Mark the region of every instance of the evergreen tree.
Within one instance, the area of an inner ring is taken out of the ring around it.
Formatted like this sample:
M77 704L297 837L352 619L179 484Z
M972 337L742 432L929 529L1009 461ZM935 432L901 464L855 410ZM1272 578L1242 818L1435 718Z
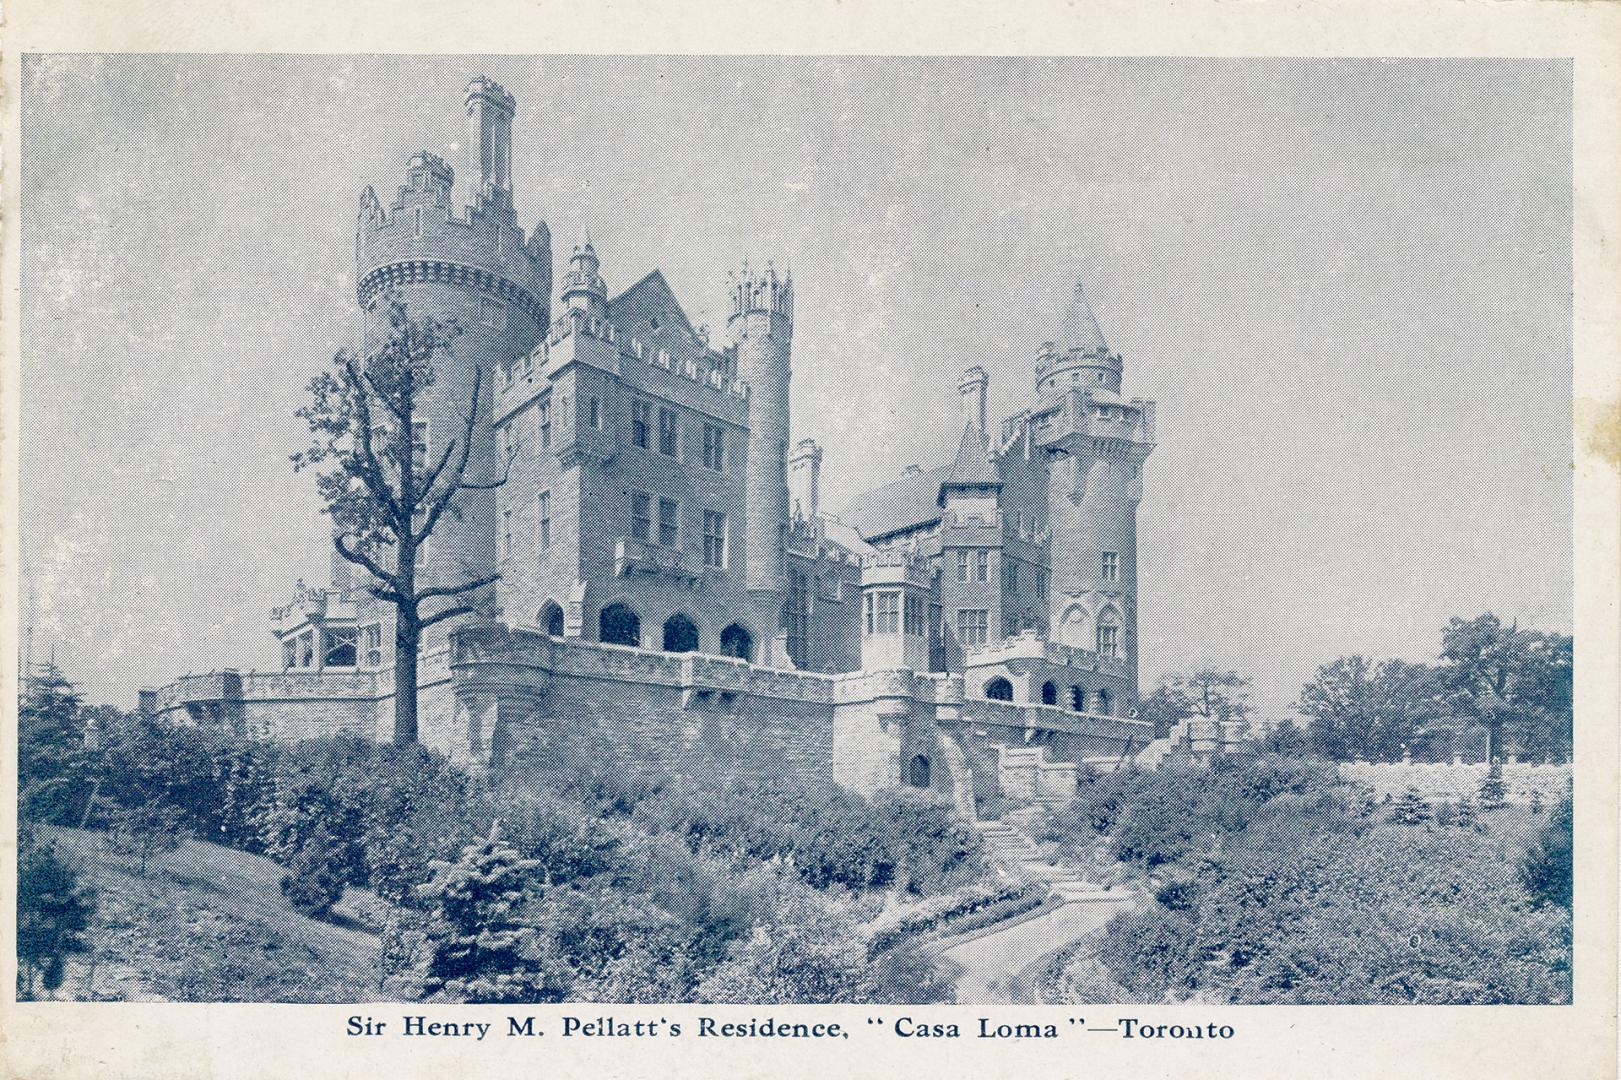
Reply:
M23 818L66 826L79 824L74 812L82 798L84 763L84 728L81 696L59 669L49 663L26 675L18 715L18 751L19 807Z
M1477 795L1479 806L1482 811L1490 811L1500 809L1506 805L1506 791L1500 767L1493 763L1481 783Z
M281 882L282 893L295 908L317 919L326 915L343 894L346 883L336 863L339 857L337 843L324 824L318 824L303 845L290 860L288 875Z
M1390 823L1413 826L1424 824L1432 819L1432 808L1415 787L1409 787L1405 793L1393 804L1388 819Z
M1545 801L1540 789L1533 789L1531 793L1529 803L1530 809L1533 814L1539 814L1543 812L1545 805Z
M1573 892L1573 803L1568 794L1555 808L1543 831L1527 852L1521 864L1519 876L1528 891L1538 904L1555 904L1567 909L1571 907Z
M562 1000L567 990L554 951L524 915L531 875L539 863L522 858L492 830L487 839L465 847L456 863L434 861L434 878L418 891L430 911L420 949L422 986L425 995L445 1000L485 1003L553 1002Z
M51 845L28 845L21 853L18 869L17 945L19 966L17 992L21 999L33 999L36 975L47 992L53 992L63 984L66 956L87 949L84 933L96 908L94 894L79 885L76 874Z
M1474 831L1482 831L1485 827L1478 817L1475 800L1467 794L1460 797L1456 805L1452 824L1457 827Z

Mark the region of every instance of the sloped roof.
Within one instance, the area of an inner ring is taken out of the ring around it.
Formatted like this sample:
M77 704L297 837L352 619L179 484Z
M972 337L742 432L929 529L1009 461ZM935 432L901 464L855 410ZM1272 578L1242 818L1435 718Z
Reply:
M1061 324L1060 339L1057 344L1061 352L1078 350L1084 353L1107 351L1108 347L1086 297L1081 283L1077 281L1067 310Z
M989 458L989 446L984 432L971 423L965 426L956 457L941 482L941 491L937 492L938 502L944 504L943 489L949 487L978 487L1001 486L1002 482L997 470Z
M686 314L659 270L655 269L608 302L608 317L620 333L666 351L676 362L701 359L709 351L700 341Z
M951 465L942 465L933 468L907 474L896 480L859 495L839 516L867 540L927 524L939 518L938 497L940 485L950 471Z

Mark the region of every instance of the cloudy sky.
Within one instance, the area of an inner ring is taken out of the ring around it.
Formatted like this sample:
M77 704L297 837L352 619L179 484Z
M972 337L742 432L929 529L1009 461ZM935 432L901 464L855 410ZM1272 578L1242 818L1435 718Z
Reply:
M995 416L1030 402L1035 347L1053 335L1073 281L1083 278L1108 342L1126 357L1127 393L1158 399L1160 444L1149 463L1140 520L1143 681L1209 663L1249 673L1268 712L1285 708L1318 665L1348 652L1427 659L1448 617L1490 610L1546 629L1570 629L1570 70L1557 61L1140 61L51 56L24 62L22 524L36 654L50 649L93 699L133 705L135 690L192 669L275 666L267 613L300 578L324 580L327 547L312 484L287 463L307 437L295 415L305 384L354 326L353 219L365 183L389 199L411 152L426 147L460 164L461 88L483 71L517 95L513 171L521 224L546 219L562 252L589 227L613 290L660 266L698 322L723 323L725 271L747 257L791 262L797 286L793 435L822 441L827 507L954 448L956 373L973 362L988 368Z

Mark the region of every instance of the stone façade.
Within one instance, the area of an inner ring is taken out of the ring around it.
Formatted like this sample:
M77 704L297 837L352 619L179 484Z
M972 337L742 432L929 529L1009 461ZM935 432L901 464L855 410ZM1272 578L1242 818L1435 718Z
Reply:
M526 233L518 224L511 184L513 98L482 76L466 90L468 173L459 206L454 168L426 150L413 156L395 198L385 207L369 186L362 194L356 232L357 296L373 343L386 295L463 327L417 435L431 454L458 430L458 411L477 385L480 409L469 474L506 480L492 491L466 492L429 541L422 576L430 584L500 573L484 600L488 614L448 624L428 639L419 661L422 741L475 768L495 764L560 733L599 744L631 765L701 774L706 754L724 753L732 767L825 776L868 793L905 785L937 789L972 815L972 796L1063 797L1081 764L1111 765L1140 755L1154 733L1134 716L1137 692L1135 513L1154 436L1154 403L1120 397L1122 358L1110 352L1078 285L1054 341L1036 350L1036 404L989 429L984 369L971 365L959 381L964 420L954 456L866 494L839 520L821 512L822 450L809 439L789 448L794 282L769 266L732 275L725 345L692 323L658 270L611 295L595 245L585 237L558 278L555 316L550 232L543 221ZM141 698L143 707L179 722L217 723L265 738L296 738L341 731L386 738L392 680L391 615L337 559L330 587L299 587L274 614L283 670L186 676ZM1209 754L1191 743L1153 753Z

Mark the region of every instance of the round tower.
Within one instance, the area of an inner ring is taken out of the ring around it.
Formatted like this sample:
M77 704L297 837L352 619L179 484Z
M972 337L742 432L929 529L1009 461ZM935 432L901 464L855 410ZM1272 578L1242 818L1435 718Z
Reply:
M785 582L785 547L790 508L787 469L790 410L789 400L793 289L790 277L779 278L770 264L763 274L751 274L747 268L733 279L732 312L727 323L737 355L737 377L748 385L750 433L746 467L745 520L746 588L760 595L761 607L780 611Z
M385 208L369 185L361 195L356 244L357 299L365 315L366 345L376 343L388 330L384 297L397 295L410 313L455 322L462 329L448 353L436 361L436 382L419 411L430 462L452 438L460 440L475 372L482 373L480 411L466 474L469 481L489 481L499 474L494 433L489 420L494 367L509 364L536 348L547 328L551 277L550 235L543 221L527 236L516 223L510 180L510 148L514 98L494 82L480 76L470 83L465 97L473 174L467 178L465 206L453 206L454 169L441 158L425 150L412 156L393 202ZM450 584L492 572L496 563L494 492L463 491L457 498L461 513L441 516L424 552L417 580L423 585Z
M1122 359L1109 351L1079 284L1063 321L1060 343L1043 346L1037 365L1037 387L1044 402L1059 409L1043 442L1049 453L1050 635L1053 641L1099 654L1099 678L1085 705L1094 711L1118 712L1135 706L1137 699L1137 509L1142 497L1142 468L1153 447L1154 402L1120 397Z

